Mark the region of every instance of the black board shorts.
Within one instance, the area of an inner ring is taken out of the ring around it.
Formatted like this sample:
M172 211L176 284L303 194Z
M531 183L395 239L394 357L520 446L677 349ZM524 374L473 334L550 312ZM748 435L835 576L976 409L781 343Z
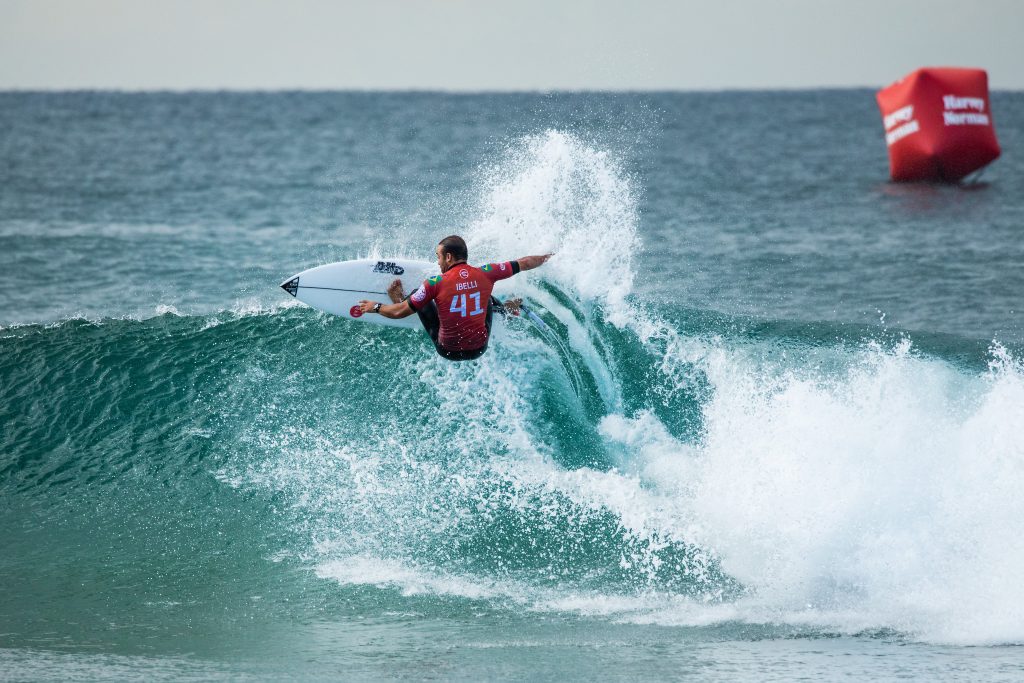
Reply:
M458 361L473 360L482 356L487 351L487 343L478 349L466 350L453 350L445 349L439 341L440 322L436 302L431 301L421 310L416 310L420 320L435 346L439 355L451 361ZM490 303L487 309L485 321L489 341L491 330L494 308L502 306L501 301L491 296Z

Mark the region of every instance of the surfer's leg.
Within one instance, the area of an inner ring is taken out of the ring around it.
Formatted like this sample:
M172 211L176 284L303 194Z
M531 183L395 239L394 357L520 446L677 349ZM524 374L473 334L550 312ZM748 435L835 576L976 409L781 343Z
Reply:
M440 323L436 302L431 301L421 309L417 310L413 307L417 314L421 323L435 345L438 346ZM409 296L403 296L402 285L401 280L397 278L389 285L387 292L394 303L398 303L402 301L408 300Z
M493 313L496 308L502 310L503 306L502 302L497 298L492 296L490 300L490 304L487 308L485 320L485 324L488 335L488 341L489 341L492 325ZM485 343L484 349L486 349L486 345Z
M430 301L427 305L417 312L419 319L436 347L438 346L438 340L440 325L438 311L435 301Z

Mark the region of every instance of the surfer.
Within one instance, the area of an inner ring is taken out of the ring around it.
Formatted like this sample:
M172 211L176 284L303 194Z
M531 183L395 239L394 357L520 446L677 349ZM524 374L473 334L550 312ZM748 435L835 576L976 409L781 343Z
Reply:
M403 297L401 279L395 279L387 289L392 304L363 300L358 303L363 313L376 313L392 319L404 318L416 312L441 357L454 361L478 359L487 349L494 307L502 304L490 296L495 282L540 266L550 258L552 254L528 256L502 263L489 263L478 268L468 264L468 248L463 238L453 235L442 239L435 249L441 274L427 279L409 297ZM505 305L510 312L517 313L519 301L515 300Z

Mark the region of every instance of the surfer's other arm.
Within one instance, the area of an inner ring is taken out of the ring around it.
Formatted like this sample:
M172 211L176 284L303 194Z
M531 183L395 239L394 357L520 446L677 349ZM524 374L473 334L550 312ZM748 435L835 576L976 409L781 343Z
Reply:
M397 303L387 304L383 304L366 300L362 300L358 303L363 313L377 313L385 317L393 319L399 319L407 317L415 312L409 305L407 301L401 301Z

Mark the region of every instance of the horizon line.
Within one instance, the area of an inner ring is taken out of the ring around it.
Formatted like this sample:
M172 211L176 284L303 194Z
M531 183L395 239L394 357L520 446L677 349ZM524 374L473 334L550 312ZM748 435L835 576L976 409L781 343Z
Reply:
M316 94L339 93L366 94L431 94L454 95L500 95L599 94L617 95L626 94L661 94L755 92L853 91L860 90L881 90L888 85L847 85L773 86L763 87L739 86L679 88L474 88L395 87L370 88L320 87L138 87L0 87L0 93L13 94L100 93L135 94L264 94L301 93ZM1024 92L1024 88L990 87L989 92Z

